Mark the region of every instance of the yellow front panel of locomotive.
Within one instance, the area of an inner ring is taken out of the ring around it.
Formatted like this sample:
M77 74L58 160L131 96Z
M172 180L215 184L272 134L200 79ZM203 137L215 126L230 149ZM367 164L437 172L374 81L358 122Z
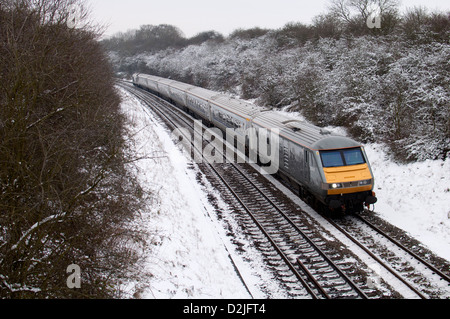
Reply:
M353 193L366 191L370 191L372 188L372 184L360 186L359 183L360 181L369 180L373 178L371 174L370 170L367 164L363 164L359 165L356 165L340 167L336 167L324 168L325 177L328 184L339 184L343 186L337 188L333 188L328 190L328 195L335 195Z

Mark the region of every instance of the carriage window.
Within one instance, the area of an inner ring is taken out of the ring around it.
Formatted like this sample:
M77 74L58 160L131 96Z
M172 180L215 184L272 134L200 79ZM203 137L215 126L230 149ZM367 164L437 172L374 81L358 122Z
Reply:
M338 150L328 151L321 151L320 153L322 161L323 167L335 167L355 165L364 164L365 162L362 152L360 148L355 148L353 149Z

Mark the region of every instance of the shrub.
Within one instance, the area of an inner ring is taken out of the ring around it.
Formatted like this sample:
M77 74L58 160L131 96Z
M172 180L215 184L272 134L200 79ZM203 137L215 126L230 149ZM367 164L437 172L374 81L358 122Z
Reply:
M96 298L117 296L116 285L137 255L129 244L136 237L127 225L138 209L138 185L126 169L125 164L128 160L124 139L124 119L119 111L120 100L114 89L114 80L108 63L94 33L86 27L70 28L67 24L69 9L81 4L77 1L51 1L11 0L0 7L0 157L0 296L8 298L56 298L81 297ZM66 268L72 264L80 265L82 272L82 289L68 289Z

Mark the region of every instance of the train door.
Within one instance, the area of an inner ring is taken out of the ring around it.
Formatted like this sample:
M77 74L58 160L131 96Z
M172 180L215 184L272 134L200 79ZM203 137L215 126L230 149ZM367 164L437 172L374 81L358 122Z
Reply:
M307 181L307 184L310 180L310 164L312 159L309 151L305 149L304 152L303 171L303 176L306 183Z

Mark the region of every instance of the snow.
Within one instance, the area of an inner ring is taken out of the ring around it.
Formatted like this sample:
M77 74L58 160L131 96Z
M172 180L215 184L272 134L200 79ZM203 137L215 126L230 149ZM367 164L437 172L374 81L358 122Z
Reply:
M131 132L133 148L141 160L136 161L136 173L144 190L153 196L142 216L143 231L153 234L149 250L145 252L146 260L138 280L128 283L124 289L128 295L146 299L245 299L286 298L286 293L278 285L264 263L260 254L245 238L239 231L236 225L228 224L226 229L219 221L216 211L220 210L224 220L230 220L230 211L203 176L200 183L197 178L200 173L198 169L173 142L168 131L161 125L151 112L134 97L124 91L120 91L123 97L122 110L132 123L129 128ZM217 207L212 206L210 198L215 198ZM237 241L242 247L236 247L231 241ZM245 250L244 254L237 250ZM231 238L228 233L234 233Z
M215 225L208 214L212 210L205 193L196 181L195 172L189 168L188 161L174 144L168 133L138 101L127 93L122 93L125 98L122 108L133 122L132 130L138 157L145 157L137 162L139 181L147 191L154 195L143 217L147 224L145 228L154 235L152 239L153 247L148 253L145 272L150 276L148 286L142 286L138 289L140 298L154 298L158 299L177 298L250 298L237 275L230 260L229 254Z
M124 99L122 110L133 123L130 127L133 132L134 146L140 156L146 157L137 162L137 173L143 187L154 195L143 215L143 227L153 235L151 248L146 253L146 262L142 271L144 278L129 284L130 295L141 298L165 299L170 298L217 298L221 299L236 298L284 298L282 291L269 296L259 287L261 280L267 285L271 284L270 276L255 254L251 263L237 253L223 226L218 220L208 196L213 190L199 177L199 171L173 142L169 133L139 101L128 93L121 91ZM443 161L429 161L404 165L396 164L389 159L382 145L372 144L365 146L376 180L376 192L379 200L374 209L381 217L410 234L441 257L450 260L450 159ZM217 195L218 205L226 214L227 207ZM342 134L344 130L337 128L326 128ZM267 288L277 292L277 286ZM250 244L244 244L250 253ZM241 273L235 272L236 264ZM248 287L242 283L242 276Z
M370 144L365 147L369 159L376 179L375 190L379 201L375 206L375 211L384 219L407 232L441 257L450 260L450 159L442 160L418 162L409 164L398 164L390 161L381 144Z

